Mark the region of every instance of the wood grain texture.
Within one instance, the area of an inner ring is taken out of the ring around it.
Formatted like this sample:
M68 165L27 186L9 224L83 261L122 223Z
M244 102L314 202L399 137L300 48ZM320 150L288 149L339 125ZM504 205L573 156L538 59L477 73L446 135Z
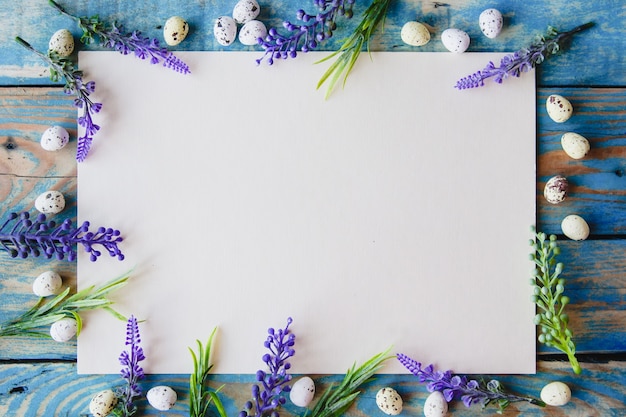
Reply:
M29 363L25 364L5 364L0 369L0 414L7 417L64 416L87 416L89 401L98 391L115 387L123 381L116 375L77 375L75 365L71 363ZM541 389L545 384L554 380L561 380L571 387L573 398L569 404L563 407L550 407L542 408L524 403L516 403L506 410L503 416L604 417L622 417L626 412L626 370L622 362L612 362L586 365L583 376L573 376L568 367L560 363L540 362L538 375L497 377L509 391L521 395L538 397ZM377 390L385 386L394 387L404 399L404 415L422 415L424 402L429 393L424 386L416 383L416 378L410 375L379 375L375 380L364 385L363 390L356 403L346 415L358 417L383 414L376 409L375 398ZM188 416L188 375L151 375L140 383L144 392L155 385L170 385L178 394L178 401L174 408L166 413L156 411L150 407L145 399L137 401L140 416ZM249 397L253 376L214 375L210 377L209 386L214 389L224 386L219 392L228 414L235 417ZM477 407L467 409L461 402L453 402L450 409L450 415L466 417L494 414ZM316 399L330 383L336 383L341 379L337 376L313 375L317 388ZM303 410L288 403L280 415L286 417L303 415Z
M565 360L549 361L554 351L538 345L538 375L496 377L515 393L537 396L544 383L559 379L571 386L574 399L566 407L543 409L524 404L513 405L504 416L532 416L609 417L626 415L626 360L622 360L626 351L626 178L626 53L626 11L623 0L572 1L508 0L453 0L446 2L399 0L392 2L384 33L378 32L372 43L372 50L397 51L444 51L439 34L449 26L466 30L472 38L471 51L512 51L526 45L550 24L564 30L590 20L597 22L594 28L576 37L567 51L549 59L538 69L537 120L538 167L537 186L537 213L539 230L560 234L560 219L573 212L584 215L593 230L590 240L575 243L559 236L568 294L572 301L568 308L575 340L582 357L583 375L575 376ZM50 35L60 28L69 28L78 40L80 33L74 22L58 14L43 0L26 0L4 4L0 10L0 86L0 118L0 197L2 212L32 210L34 199L49 188L63 192L69 205L59 218L76 217L75 108L59 87L50 88L47 71L38 58L11 40L18 34L42 51L46 49ZM0 416L87 416L89 399L97 392L122 382L116 375L76 375L76 342L64 343L28 338L0 338ZM231 14L234 1L198 0L183 3L170 0L148 0L140 2L61 1L68 10L80 15L99 14L108 21L117 20L130 30L138 29L148 36L162 38L161 26L171 15L181 15L191 23L191 34L176 50L259 50L237 44L227 49L218 45L211 34L215 17ZM43 270L57 270L71 289L76 287L76 264L36 259L15 261L0 253L0 323L17 315L36 301L31 289L32 281ZM384 385L396 388L405 400L405 415L422 415L427 390L410 375L382 375L368 385L348 416L382 416L374 402L375 392ZM229 415L234 417L248 397L253 375L214 375L209 383L214 389L224 384L221 394ZM143 384L144 391L157 384L169 384L179 393L179 402L171 412L155 412L142 398L138 415L188 416L188 375L150 375ZM298 8L313 11L312 2L281 0L261 0L261 21L278 27L284 19L293 19ZM432 28L433 38L427 46L418 48L402 44L399 34L403 23L416 18ZM570 160L560 148L560 136L566 131L575 131L589 138L593 150L581 161ZM480 34L477 23L479 13L490 6L502 10L506 27L500 37L490 40ZM59 152L46 152L38 145L42 131L55 123L68 129L73 139L68 146ZM547 96L554 93L567 97L575 106L574 116L562 125L548 119L544 105ZM559 206L546 203L541 194L546 181L558 173L567 176L571 185L569 198ZM344 36L355 26L366 3L356 2L355 15L322 49L335 50ZM476 408L470 410L457 403L451 407L451 415L468 417L493 414ZM315 376L319 391L338 376ZM302 416L302 411L289 404L282 416ZM506 329L496 329L491 337L506 337Z
M372 50L431 51L446 51L440 41L441 32L451 26L467 31L472 40L469 51L513 51L526 46L538 35L543 34L550 24L564 31L589 21L597 22L595 27L574 39L566 53L548 60L542 65L539 76L539 84L556 86L581 85L626 86L626 39L623 35L626 18L622 0L567 1L513 0L455 0L444 2L408 0L391 2L384 33L379 31L372 42ZM218 45L213 36L213 23L218 16L231 14L235 1L213 0L199 0L187 2L168 0L148 0L140 2L108 2L67 0L60 3L70 12L82 16L99 15L108 21L116 20L130 30L139 30L147 36L162 39L162 26L167 18L174 15L183 16L190 23L190 35L173 50L260 50L257 46L247 48L237 42L227 48ZM46 50L50 36L58 29L68 28L78 40L81 33L73 21L60 15L43 0L25 0L18 2L7 2L0 11L0 40L0 85L31 84L49 84L46 69L37 57L11 40L19 35L40 50ZM311 13L316 12L312 1L266 0L258 2L263 10L259 18L269 26L281 27L283 20L295 20L296 11L302 7ZM409 20L419 20L430 26L433 33L431 42L421 48L404 45L400 38L401 27ZM483 9L497 7L504 15L505 27L501 35L495 39L487 39L480 31L477 18ZM356 2L354 19L343 22L335 36L322 46L322 50L335 50L357 23L358 18L369 2ZM88 49L96 49L92 44Z
M547 88L538 90L537 100L538 116L538 227L545 232L561 234L560 225L563 218L569 214L579 214L590 224L592 239L596 236L624 235L626 231L626 115L626 90L613 88L600 89L580 88L551 89ZM570 187L569 197L562 204L554 205L547 203L543 197L543 188L547 180L554 175L562 175L569 179ZM564 123L555 123L548 116L544 105L549 94L559 94L569 99L574 107L574 115ZM566 155L561 146L561 136L567 132L577 132L589 140L591 149L588 155L580 160L575 160Z

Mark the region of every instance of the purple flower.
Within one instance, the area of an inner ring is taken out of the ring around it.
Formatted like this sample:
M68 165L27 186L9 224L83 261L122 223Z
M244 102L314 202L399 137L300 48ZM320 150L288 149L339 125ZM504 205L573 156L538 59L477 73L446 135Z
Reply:
M350 19L353 15L352 7L356 0L313 0L320 12L316 15L311 15L302 10L298 10L295 17L303 24L295 24L288 21L283 21L283 28L288 31L289 35L283 35L275 28L270 28L265 39L259 38L259 43L265 51L264 56L256 60L258 65L265 59L268 64L272 65L275 59L295 58L298 50L305 53L318 47L320 43L332 37L336 26L336 20L340 15Z
M45 214L39 214L33 221L27 211L20 214L12 213L0 228L0 250L7 251L12 258L21 258L45 256L48 260L54 256L59 260L66 259L73 262L77 255L75 247L80 244L90 255L91 261L96 261L102 252L94 247L100 246L106 250L110 256L115 256L121 261L125 258L117 244L123 240L118 230L101 227L95 232L88 231L90 224L86 221L79 228L74 227L71 220L67 219L58 225L53 221L46 221Z
M50 66L50 77L52 81L59 81L62 76L65 80L64 93L75 96L74 103L75 107L83 110L81 115L77 117L77 123L85 129L83 136L79 137L77 143L77 153L76 158L78 162L84 161L90 149L93 137L101 127L94 123L92 116L101 110L103 104L91 102L89 95L95 91L95 82L91 81L84 83L82 77L82 72L76 69L73 64L69 59L61 57L53 51L49 51L47 55L36 50L28 43L17 36L16 40L18 43L36 54Z
M120 372L121 376L128 383L123 387L118 389L116 393L120 401L118 404L118 409L124 417L131 416L136 412L137 408L133 403L133 398L140 396L142 391L137 382L145 377L143 368L139 366L139 362L143 361L145 357L143 350L139 345L141 342L137 319L132 315L127 322L126 340L125 344L131 348L127 351L123 351L119 358L120 363L123 367Z
M101 46L106 48L115 50L125 55L132 53L140 59L144 60L148 59L152 65L161 62L164 67L172 69L177 72L187 74L191 72L187 64L178 58L164 47L161 47L157 39L145 37L138 31L134 31L128 34L123 34L123 26L113 22L109 27L96 16L92 16L91 18L75 16L67 12L57 3L53 0L49 0L50 4L63 14L75 20L80 28L84 31L80 41L87 43L93 43L96 37L99 38Z
M286 328L276 331L272 328L268 329L269 334L264 344L270 353L265 354L262 359L267 366L267 370L259 370L255 376L259 383L252 386L252 401L248 401L245 406L245 410L240 412L239 417L258 417L267 416L278 417L278 410L286 401L282 393L291 391L288 384L291 380L291 376L288 372L291 366L287 360L294 355L295 335L288 329L293 320L288 317Z
M525 401L535 405L546 406L542 401L529 397L521 397L513 394L509 394L505 392L501 384L496 380L491 380L486 384L482 381L468 379L466 376L453 375L451 371L435 371L432 364L422 368L422 364L401 353L396 355L400 363L408 369L413 375L417 376L420 383L427 383L427 389L431 392L438 391L443 394L447 402L454 400L461 400L467 408L475 404L480 404L483 408L491 404L495 404L500 412L513 402Z
M493 78L496 83L502 83L505 78L512 77L519 77L522 73L527 72L543 62L545 58L558 52L561 48L561 44L568 40L576 33L591 27L594 23L587 23L567 32L559 33L553 28L549 26L547 37L540 37L528 48L524 48L512 54L508 54L501 59L500 65L497 68L493 62L489 62L485 68L461 79L457 81L455 88L460 89L474 88L484 86L484 79Z

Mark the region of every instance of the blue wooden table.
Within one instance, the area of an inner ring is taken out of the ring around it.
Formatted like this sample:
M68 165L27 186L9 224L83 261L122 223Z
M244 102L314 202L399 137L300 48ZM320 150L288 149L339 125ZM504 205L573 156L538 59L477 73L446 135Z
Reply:
M544 33L549 24L564 30L592 20L596 26L577 36L565 52L546 61L536 73L538 85L537 102L537 229L559 235L563 252L560 259L565 263L570 317L584 373L574 376L564 355L538 344L538 374L525 376L497 376L511 391L537 397L542 386L554 380L565 381L572 389L573 399L566 407L544 409L524 404L511 406L504 415L549 416L626 416L626 127L626 5L623 0L556 0L549 2L537 0L453 0L446 2L393 0L389 9L384 33L376 32L372 50L446 52L440 41L441 32L450 26L466 30L472 39L470 51L512 51L528 44L535 35ZM32 210L35 198L48 189L60 190L66 197L68 205L63 216L76 217L76 163L74 159L75 143L54 154L44 151L39 144L42 131L52 125L62 125L76 135L76 110L59 85L48 80L46 67L37 57L12 41L18 34L40 50L46 50L50 36L58 29L68 28L78 40L80 32L73 22L57 13L44 0L24 0L20 2L5 2L0 9L0 191L3 216L12 211ZM49 340L24 337L0 339L0 416L69 416L88 415L88 402L96 392L119 383L117 375L76 375L76 342L59 343ZM187 18L191 28L189 37L174 50L255 50L237 43L228 48L220 46L213 37L213 22L218 16L230 14L235 2L220 0L183 2L168 0L93 2L69 0L62 2L69 12L83 16L98 14L104 19L120 21L129 31L137 29L152 37L161 38L164 21L175 14ZM75 263L31 259L14 261L0 252L0 320L5 321L28 309L35 301L31 288L33 279L44 270L56 270L73 289L77 283ZM385 375L368 384L349 415L382 416L374 401L375 391L385 386L395 387L405 399L405 415L420 415L428 391L412 377ZM180 394L178 403L170 412L158 412L139 400L140 415L188 415L188 375L149 375L143 386L170 385ZM234 416L248 398L252 375L231 376L217 375L209 382L214 388L224 384L222 396L229 415ZM261 19L269 26L279 26L283 19L293 19L298 8L314 11L313 1L261 0ZM416 19L428 25L434 35L430 43L420 48L404 45L399 38L403 23ZM560 136L565 130L578 132L591 140L591 152L582 160L569 159L560 148ZM547 117L544 102L551 93L567 97L574 106L576 116L559 126ZM503 13L506 27L498 38L491 40L481 35L477 23L479 12L493 6ZM570 241L561 235L560 222L569 213L581 214L590 224L591 236L583 242ZM547 204L542 195L545 182L556 173L568 177L571 186L569 199L558 205ZM337 49L343 34L348 34L369 2L356 1L355 16L322 49ZM472 416L492 413L478 408L466 409L461 403L451 406L451 415ZM505 337L511 329L493 329L484 337ZM285 415L301 415L301 410L287 405ZM315 376L322 386L334 378ZM98 49L94 46L80 46L84 49Z

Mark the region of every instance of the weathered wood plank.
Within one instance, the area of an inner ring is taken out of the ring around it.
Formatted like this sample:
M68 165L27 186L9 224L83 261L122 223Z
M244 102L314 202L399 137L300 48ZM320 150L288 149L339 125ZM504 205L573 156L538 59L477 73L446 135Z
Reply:
M567 214L580 214L590 225L592 236L613 235L624 235L626 231L626 117L626 89L602 89L582 88L548 89L539 89L537 96L538 122L538 227L548 233L561 234L560 223ZM547 203L543 197L543 188L547 179L558 174L563 175L568 178L570 185L569 197L562 204L554 205ZM551 94L559 94L569 99L574 107L574 114L567 122L559 124L548 118L545 108L546 99ZM567 132L575 132L584 136L590 141L591 149L588 155L580 160L573 160L565 154L560 143L561 136Z
M88 416L88 403L96 392L121 384L122 380L117 375L76 375L75 364L65 363L7 364L0 366L0 414L4 416ZM543 385L554 380L560 380L572 387L573 399L567 406L542 408L526 404L513 404L503 416L535 416L602 417L623 416L626 412L626 368L623 362L611 362L604 364L589 364L582 376L574 376L565 363L539 362L539 374L532 376L497 377L510 391L521 395L538 396ZM363 416L380 415L375 403L375 395L378 389L387 386L395 387L404 399L405 415L421 415L424 401L428 394L425 387L416 383L416 378L410 375L379 375L376 380L365 385L364 391L346 416ZM235 417L249 396L253 376L213 375L208 383L214 390L224 384L220 392L228 414ZM140 384L145 391L154 386L164 384L177 390L179 400L173 409L167 412L168 416L188 416L188 375L151 375ZM456 401L450 408L451 415L471 417L489 414L478 407L468 409ZM313 376L318 384L317 397L330 382L337 382L341 376ZM140 415L164 415L150 407L144 398L137 402ZM303 410L288 403L281 415L286 417L303 415Z
M457 27L467 31L472 40L470 51L512 51L528 45L536 35L544 33L549 24L565 31L588 21L595 21L597 25L586 33L577 37L567 52L544 63L539 75L540 85L589 85L626 86L626 56L622 53L626 48L624 9L622 0L604 0L567 2L563 0L547 3L541 0L488 3L474 0L451 0L446 2L399 0L391 3L384 31L377 34L372 45L372 50L425 51L445 51L440 41L440 33L448 27ZM162 39L162 26L167 18L179 14L187 19L191 28L189 36L176 50L261 50L257 47L245 47L237 42L227 48L218 45L212 34L213 21L220 15L231 15L234 2L222 0L183 3L174 1L147 0L140 2L86 2L78 0L61 1L68 11L83 16L99 15L109 21L117 20L129 30L140 30L147 36ZM46 69L37 57L10 40L19 35L41 50L47 49L49 37L58 29L67 28L79 39L80 32L73 21L60 15L43 0L25 0L18 2L7 2L0 11L0 38L7 41L0 43L0 85L31 84L49 84ZM267 0L259 2L263 10L260 17L267 25L281 27L283 20L295 20L296 11L300 8L315 12L314 2L295 2L287 0ZM401 27L407 20L419 20L433 27L433 35L430 43L422 47L411 47L403 44L400 38ZM483 9L496 6L505 16L505 29L497 39L489 39L482 35L478 26L478 16ZM358 1L355 7L355 18L340 23L340 30L323 46L322 50L335 50L356 24L360 14L370 2Z

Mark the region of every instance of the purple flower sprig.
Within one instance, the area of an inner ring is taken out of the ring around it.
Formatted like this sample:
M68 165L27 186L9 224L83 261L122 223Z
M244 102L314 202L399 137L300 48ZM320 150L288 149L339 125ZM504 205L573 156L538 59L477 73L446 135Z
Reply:
M123 260L124 256L117 244L123 240L118 230L101 227L94 232L89 230L90 223L86 221L79 227L75 227L70 219L66 219L58 225L53 221L47 221L45 214L40 214L33 220L28 212L11 213L0 228L0 250L6 251L11 258L43 257L50 259L54 256L59 260L75 261L77 255L76 248L79 244L83 246L84 250L90 254L90 260L94 262L102 255L102 251L95 248L100 245L113 257Z
M268 336L263 346L271 352L264 355L262 359L267 365L268 371L260 370L256 373L256 378L259 383L252 386L252 401L247 402L244 410L239 413L239 417L260 417L267 416L278 417L278 410L286 403L286 399L282 394L290 391L289 383L292 377L288 372L291 366L287 360L295 355L293 347L295 343L295 335L288 330L293 318L288 318L286 327L277 331L272 328L268 329Z
M318 47L321 42L331 38L337 26L336 22L339 16L349 19L353 16L353 5L356 0L313 0L319 11L316 15L309 14L301 9L297 11L296 18L303 23L295 24L288 21L283 21L283 28L289 31L288 35L281 34L277 28L270 28L266 37L258 40L265 53L262 57L256 60L258 65L264 60L270 65L274 64L274 59L296 58L298 50L305 53Z
M462 400L464 404L468 408L475 404L479 404L484 408L494 403L498 408L498 413L500 413L513 402L519 402L523 401L538 406L544 407L545 403L541 400L530 397L524 397L506 393L501 383L496 380L491 380L487 382L469 379L465 376L454 375L451 371L436 371L432 364L425 367L420 363L401 353L396 355L400 363L404 366L413 374L418 377L419 383L427 383L427 388L429 392L439 391L443 394L447 402L454 400Z
M127 321L125 346L129 346L129 350L124 350L119 357L119 362L123 367L120 373L121 377L126 381L126 385L117 389L116 394L118 400L118 404L112 414L119 417L128 417L134 415L137 410L136 406L133 402L134 398L141 396L142 390L138 383L141 379L145 378L143 368L138 364L146 358L140 345L141 341L137 319L131 315Z
M500 66L497 68L493 62L489 62L484 69L458 80L455 86L459 90L484 86L484 81L489 78L493 78L496 83L501 84L503 80L509 77L519 77L522 73L530 71L543 62L545 58L557 53L563 44L571 38L574 34L592 27L595 23L590 22L579 26L569 31L560 33L554 27L549 27L546 36L540 36L527 48L523 48L516 52L505 56L501 59Z
M102 22L98 16L86 17L78 17L69 13L61 6L53 0L49 0L49 4L55 8L61 13L75 20L82 31L81 41L87 44L94 43L96 38L98 38L102 47L115 50L125 55L127 55L133 52L135 56L143 60L149 59L151 64L156 64L161 62L164 67L169 68L180 73L187 74L191 72L188 65L164 47L162 47L157 39L142 36L141 31L134 31L128 34L123 34L123 27L115 22L107 26L106 22Z
M64 91L66 95L75 95L74 106L82 110L82 115L78 116L77 121L78 125L84 127L84 134L77 141L77 149L76 160L80 162L84 161L91 147L94 135L98 132L100 126L94 123L93 115L99 112L102 108L102 104L93 102L89 97L95 90L95 82L92 81L84 82L82 71L77 70L71 60L61 57L53 51L49 51L45 54L35 49L28 42L17 36L16 40L19 44L38 55L43 61L47 63L50 69L50 79L55 82L59 82L62 77L65 81Z

